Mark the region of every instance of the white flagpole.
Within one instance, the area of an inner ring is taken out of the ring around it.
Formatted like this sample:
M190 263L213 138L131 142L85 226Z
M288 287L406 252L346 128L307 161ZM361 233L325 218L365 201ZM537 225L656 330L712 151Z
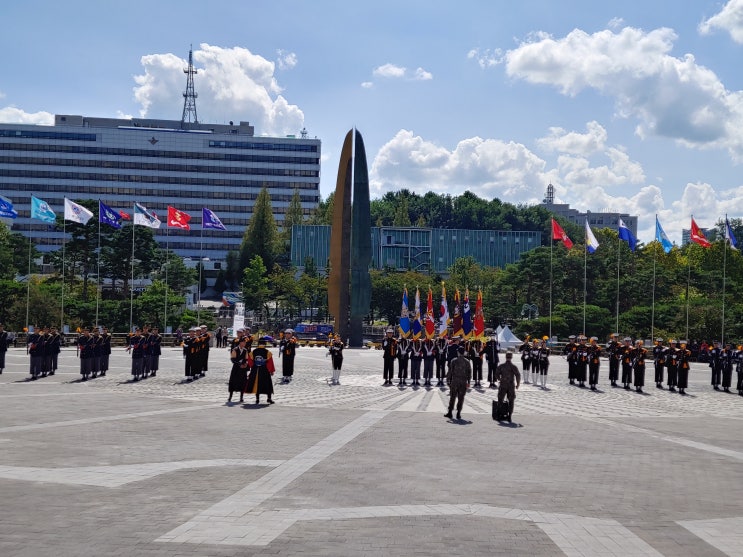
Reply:
M133 205L132 222L132 243L131 266L130 298L130 309L129 332L132 332L133 320L133 303L134 269L135 243L135 226L134 220L136 217L136 207L137 206Z
M60 327L60 333L64 333L64 297L65 275L65 258L66 236L66 218L63 218L63 239L62 262L62 279L61 304ZM66 205L66 198L65 203Z
M723 273L722 296L722 312L721 335L721 345L724 346L725 324L725 301L726 279L726 257L728 240L727 239L727 228L723 238L724 240L724 246ZM725 226L727 227L727 213L725 216Z
M550 243L550 287L549 310L549 338L551 342L552 336L552 318L553 296L553 250L554 240L551 236Z
M622 240L618 236L618 243L617 250L618 248L617 259L617 282L616 305L616 319L615 323L616 325L615 332L619 334L619 315L620 293L620 266L621 244Z
M583 329L582 334L586 336L586 310L587 288L587 264L588 240L588 236L586 233L586 237L584 249L584 293L583 316Z
M655 340L654 329L654 311L655 299L656 277L656 269L657 253L657 249L658 248L654 247L653 268L653 276L652 295L651 318L651 340Z
M29 319L30 297L30 290L31 270L32 238L32 226L31 222L32 218L31 216L29 219L29 238L28 261L27 288L26 318L26 325L27 331L29 328Z
M164 308L164 320L162 332L166 335L167 329L167 325L168 287L168 277L169 255L169 223L166 223L166 241L165 264L165 285Z
M97 277L96 302L95 325L96 329L98 328L99 314L99 305L101 285L100 284L100 266L101 244L101 227L100 204L100 199L99 202L98 235L97 265Z
M197 309L197 322L200 323L200 315L201 293L201 288L203 265L203 219L202 223L200 235L200 246L199 269L199 273L197 290L198 294L197 298L198 302Z
M690 284L690 258L688 254L688 247L687 249L688 271L687 279L686 298L686 337L687 343L689 338L689 306Z

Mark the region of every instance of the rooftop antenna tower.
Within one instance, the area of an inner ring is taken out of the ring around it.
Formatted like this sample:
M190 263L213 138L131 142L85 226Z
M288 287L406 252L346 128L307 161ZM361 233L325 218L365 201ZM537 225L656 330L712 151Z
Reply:
M543 199L543 203L548 204L554 204L554 186L550 183L549 183L546 190L545 194L545 198Z
M182 128L187 127L186 124L198 124L196 105L197 94L194 87L194 80L193 76L198 72L193 66L192 45L189 51L189 56L188 67L183 70L187 75L187 79L186 90L183 94L184 100L184 104L181 124Z

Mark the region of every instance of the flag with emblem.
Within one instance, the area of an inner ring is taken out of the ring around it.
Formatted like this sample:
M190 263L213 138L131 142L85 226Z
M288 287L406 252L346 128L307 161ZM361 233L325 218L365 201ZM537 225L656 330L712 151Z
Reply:
M173 207L168 206L168 215L167 226L170 227L179 228L185 230L190 230L189 222L191 218L190 215Z
M64 197L64 218L66 221L70 221L85 225L93 216L93 212L82 206Z

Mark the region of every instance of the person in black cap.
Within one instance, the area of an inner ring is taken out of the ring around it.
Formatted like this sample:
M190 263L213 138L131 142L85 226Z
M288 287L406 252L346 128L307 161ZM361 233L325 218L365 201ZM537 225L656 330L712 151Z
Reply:
M681 355L680 343L675 342L673 339L669 339L668 347L666 349L665 363L667 370L667 380L668 390L675 393L677 384L679 360Z
M485 356L488 370L487 378L490 388L495 388L494 373L499 361L499 344L496 336L493 331L489 331L491 335L483 347L482 352Z
M574 386L577 373L577 350L576 335L569 335L569 342L564 346L563 353L566 357L568 365L568 376L570 384Z
M718 341L714 341L714 347L710 350L709 355L710 360L709 365L711 369L711 384L715 390L719 390L719 386L721 381L722 363L722 350Z
M460 346L457 351L457 356L450 361L447 378L450 388L450 397L448 411L445 417L452 419L452 413L456 401L457 411L456 419L460 421L464 399L471 380L472 368L469 360L465 358L465 351L464 346Z
M722 353L722 367L721 371L722 379L722 387L725 393L730 393L730 388L732 381L733 362L735 357L735 353L731 343L727 343Z
M632 361L634 349L631 344L631 338L625 336L624 340L624 344L621 350L622 382L625 390L630 390L630 385L632 382Z
M685 395L685 391L688 386L688 379L690 364L692 357L691 351L687 349L687 342L683 340L679 342L678 357L678 365L677 384L680 394Z
M597 386L599 375L600 364L601 348L597 343L598 339L596 336L590 338L590 343L588 347L588 366L589 374L588 379L590 390L597 390Z
M585 388L585 384L587 377L587 368L589 361L589 356L588 347L586 344L586 338L584 335L580 335L578 344L576 348L576 355L575 380L578 381L579 388Z
M664 372L666 353L666 349L662 346L663 340L662 338L656 338L654 344L653 351L655 376L656 388L663 389Z
M0 323L0 375L3 371L5 366L5 360L6 354L8 347L8 333L4 329L3 323Z
M635 348L633 352L633 357L634 385L637 393L643 393L642 388L644 385L645 371L646 367L647 349L644 348L642 340L637 340Z
M621 359L621 350L622 346L618 340L618 333L612 333L606 347L609 359L609 377L611 386L616 386L616 383L619 378L619 367Z
M396 339L393 336L393 329L390 327L386 329L385 337L383 340L381 345L383 354L383 373L384 385L392 385L392 381L394 376L394 362L397 357L398 348Z
M258 341L257 346L250 354L247 361L250 371L247 380L245 392L255 394L256 398L256 404L260 403L260 394L266 394L268 404L273 404L272 396L274 391L273 386L272 376L275 370L272 354L266 347L266 341L264 337L260 337Z

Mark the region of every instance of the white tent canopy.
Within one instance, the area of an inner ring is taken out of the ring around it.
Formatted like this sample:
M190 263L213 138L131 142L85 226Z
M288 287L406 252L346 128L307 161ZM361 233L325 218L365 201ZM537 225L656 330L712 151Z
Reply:
M519 338L515 336L508 326L504 326L497 334L499 344L502 349L516 348L520 346L523 342Z

